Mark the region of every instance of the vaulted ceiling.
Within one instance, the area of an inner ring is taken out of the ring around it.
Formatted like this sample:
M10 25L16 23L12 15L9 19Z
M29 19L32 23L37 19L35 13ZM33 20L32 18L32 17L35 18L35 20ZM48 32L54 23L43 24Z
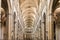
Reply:
M25 28L26 28L30 29L34 27L34 24L37 18L38 14L37 10L38 8L38 1L40 0L19 0L20 6L22 12L24 24L25 24Z

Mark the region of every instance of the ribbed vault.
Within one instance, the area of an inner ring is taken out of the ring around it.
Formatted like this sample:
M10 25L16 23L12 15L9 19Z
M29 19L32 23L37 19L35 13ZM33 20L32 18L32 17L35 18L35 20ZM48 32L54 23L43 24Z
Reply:
M23 16L24 25L26 25L24 27L28 29L30 29L34 27L34 24L36 20L38 15L37 11L38 5L38 0L20 0L19 3L20 1L20 6L22 13L21 13Z

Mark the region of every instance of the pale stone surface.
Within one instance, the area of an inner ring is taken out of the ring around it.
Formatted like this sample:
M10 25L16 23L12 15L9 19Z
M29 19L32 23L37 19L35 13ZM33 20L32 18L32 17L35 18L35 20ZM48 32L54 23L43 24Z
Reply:
M38 40L39 39L39 40L47 40L48 39L48 40L54 40L54 37L53 36L55 35L53 33L55 32L53 31L53 21L56 21L57 23L60 22L59 20L60 20L60 16L58 16L58 17L56 16L60 10L60 8L58 8L53 12L55 14L53 14L54 15L54 17L51 15L52 14L52 5L53 5L53 0L7 0L7 3L8 3L9 14L8 15L10 16L8 18L7 20L8 20L8 39L10 39L13 40L14 39L14 40L17 40L17 39L23 39L23 37L25 37L26 38L27 37L27 40L28 38L32 38L33 37L33 39ZM1 36L5 33L6 33L7 28L6 27L2 27L2 29L1 29L1 23L0 23L0 38L1 38ZM56 27L56 30L55 31L56 31L56 40L60 40L60 38L59 38L60 36L59 34L60 34L60 28ZM3 13L6 14L7 12L4 8L2 10L0 10L0 12L2 11L4 11ZM0 0L0 9L1 9L1 0ZM44 14L45 14L46 18L44 19ZM53 18L56 18L56 20L54 19ZM59 18L58 21L57 18ZM5 15L3 17L5 17ZM4 20L2 20L4 22ZM1 35L2 32L2 35ZM15 16L14 15L15 14ZM40 22L40 21L42 21ZM44 24L44 23L46 23ZM4 10L5 10L5 11ZM6 12L6 13L5 12ZM0 13L1 14L1 13ZM1 15L0 15L1 16ZM1 18L1 17L0 17ZM53 18L52 17L53 17ZM5 18L4 18L5 19ZM15 19L14 19L15 18ZM8 19L9 19L9 20ZM15 24L14 23L15 23ZM6 30L5 29L6 29ZM4 32L5 31L5 32ZM23 36L24 35L24 36Z

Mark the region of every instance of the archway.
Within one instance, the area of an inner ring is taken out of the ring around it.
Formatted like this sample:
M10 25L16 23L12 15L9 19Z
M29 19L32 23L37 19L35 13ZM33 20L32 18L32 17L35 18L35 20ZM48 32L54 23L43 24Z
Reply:
M59 26L60 22L59 24L60 20L59 22L60 18L59 16L60 14L60 10L59 12L60 8L60 0L53 0L52 9L53 17L52 15L53 19L52 21L53 25L52 28L53 26L53 32L54 36L53 34L54 40L60 40L59 36L60 37L59 33L60 35L60 26L59 28L60 24Z
M2 36L2 40L8 40L8 19L7 21L8 17L8 5L7 0L1 0L1 24Z
M55 28L56 36L56 40L60 40L60 7L56 9L55 9L54 13L55 21Z

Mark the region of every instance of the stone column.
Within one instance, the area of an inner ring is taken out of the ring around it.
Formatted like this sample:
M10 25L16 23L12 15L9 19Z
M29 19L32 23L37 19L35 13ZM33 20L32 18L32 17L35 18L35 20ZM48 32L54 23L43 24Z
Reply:
M13 33L12 35L13 30L12 32L13 28L13 12L11 11L13 11L10 7L9 12L9 26L8 30L9 28L8 34L9 32L9 40L11 40Z
M52 10L52 8L53 0L47 0L48 5L47 3L46 7L47 5L47 12L46 17L47 15L46 23L48 34L48 40L53 40L53 30L52 21L53 23L52 18L52 13L53 15Z

